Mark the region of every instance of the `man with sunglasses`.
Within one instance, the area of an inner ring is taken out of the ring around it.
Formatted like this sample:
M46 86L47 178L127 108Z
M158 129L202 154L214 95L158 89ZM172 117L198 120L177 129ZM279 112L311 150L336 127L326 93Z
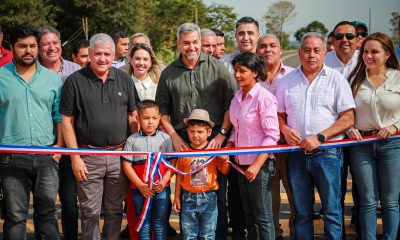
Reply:
M337 24L334 29L334 37L333 39L334 51L328 53L325 62L326 65L340 72L347 79L350 74L356 65L359 54L359 50L357 50L357 43L358 43L356 26L352 22L346 21L342 21ZM350 166L349 149L345 147L343 150L344 154L343 161L343 172L341 180L341 198L342 212L344 212L344 198L347 191L347 182L348 170L350 167L350 173L352 172ZM351 224L356 226L357 235L359 235L358 210L358 199L357 188L353 179L352 188L352 192L354 205L352 208L352 215ZM345 226L343 229L342 239L345 239Z
M354 68L356 64L359 53L357 49L357 41L356 34L357 34L355 25L351 22L347 21L342 21L337 24L334 29L334 40L333 38L334 51L328 52L325 60L325 64L330 67L335 69L343 74L343 76L347 79L350 73Z
M355 25L357 33L357 50L359 50L364 40L368 35L368 29L365 23L358 21L353 21L352 23Z

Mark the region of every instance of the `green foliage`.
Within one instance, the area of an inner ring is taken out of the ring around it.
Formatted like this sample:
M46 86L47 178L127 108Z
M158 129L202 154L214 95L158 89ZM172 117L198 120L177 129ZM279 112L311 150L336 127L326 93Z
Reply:
M82 27L82 18L87 17L89 28L89 37L98 32L109 33L116 30L122 30L130 34L141 32L149 36L155 51L166 63L176 57L176 31L179 25L185 22L196 22L196 8L198 23L201 28L216 28L222 30L229 36L233 36L237 16L231 7L220 4L205 5L201 0L148 0L144 1L138 0L19 0L0 0L0 22L6 35L11 27L23 23L29 23L37 27L47 24L56 27L61 33L61 42L70 41L63 47L64 57L69 59L73 41L84 38Z
M288 34L284 31L283 26L295 17L297 13L295 11L295 5L288 1L282 0L275 3L270 6L264 16L266 22L266 26L267 32L276 35L279 39L283 48L288 47Z
M314 21L310 23L305 27L302 27L296 31L294 35L296 39L296 40L300 42L303 35L309 32L315 32L319 33L323 36L326 36L327 32L328 34L328 29L326 28L324 24L318 21Z
M392 16L390 20L390 24L391 28L390 29L392 32L394 44L400 44L400 12L392 12L391 14Z

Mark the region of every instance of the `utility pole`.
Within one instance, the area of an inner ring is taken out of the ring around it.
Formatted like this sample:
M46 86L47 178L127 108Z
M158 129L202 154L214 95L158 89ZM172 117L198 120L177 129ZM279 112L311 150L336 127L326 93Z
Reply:
M87 17L83 17L85 18L82 18L82 26L84 33L86 41L87 40L89 39L88 36L89 34L88 21Z
M195 1L195 5L196 3L195 8L195 22L197 26L198 24L198 1Z

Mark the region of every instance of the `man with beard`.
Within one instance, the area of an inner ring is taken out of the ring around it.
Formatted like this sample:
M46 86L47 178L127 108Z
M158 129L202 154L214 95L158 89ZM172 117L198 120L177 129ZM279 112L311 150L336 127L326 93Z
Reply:
M186 127L183 122L183 118L188 117L193 109L200 108L209 112L211 119L215 124L212 131L210 138L209 148L218 148L222 147L226 139L226 135L231 126L229 118L229 106L236 89L236 84L224 65L215 58L201 52L201 35L199 27L195 24L191 23L185 23L180 26L177 31L177 46L180 52L180 57L166 67L161 75L156 95L156 102L160 105L161 123L166 132L171 136L175 150L180 151L190 149L187 143L189 142ZM222 235L226 237L226 233L228 226L226 216L221 224L219 219L217 225L224 227ZM221 216L226 215L226 209L224 213L217 213ZM221 190L224 186L220 186L221 192L226 192L226 190Z
M56 73L45 68L36 61L38 54L38 31L29 25L21 25L12 29L10 37L10 43L14 58L13 62L0 69L0 144L11 145L38 146L63 146L63 137L61 133L61 116L59 112L59 106L61 87L61 80ZM2 186L6 209L3 230L5 239L26 239L26 223L28 216L30 194L32 190L33 198L33 206L41 239L59 239L58 226L56 216L56 197L58 190L58 161L61 155L41 155L31 154L27 155L17 154L0 154L0 168L2 179Z

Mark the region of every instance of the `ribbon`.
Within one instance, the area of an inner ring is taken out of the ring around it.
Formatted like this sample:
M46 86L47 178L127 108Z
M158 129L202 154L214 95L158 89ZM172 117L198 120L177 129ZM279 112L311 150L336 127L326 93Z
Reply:
M162 153L134 151L113 151L97 149L92 149L76 148L78 149L34 146L0 145L0 153L17 154L52 154L75 155L117 156L130 155L147 155L145 182L151 187L153 186L155 177L158 173L160 177L159 166L161 163L175 173L185 175L197 173L206 167L211 163L216 156L253 154L274 153L278 153L300 151L305 150L299 147L285 144L283 145L261 146L216 149L198 150L192 150L181 152L172 152ZM388 141L400 139L400 134L398 133L386 139L379 139L375 136L364 137L361 141L348 139L342 140L331 140L321 145L318 149L324 149L340 147L351 146L376 142ZM197 156L210 156L206 161L195 169L188 172L184 172L176 168L170 164L166 157L195 157ZM152 198L146 198L140 217L136 227L136 231L140 231L146 217L151 208ZM239 166L228 160L228 164L244 175L244 171Z

